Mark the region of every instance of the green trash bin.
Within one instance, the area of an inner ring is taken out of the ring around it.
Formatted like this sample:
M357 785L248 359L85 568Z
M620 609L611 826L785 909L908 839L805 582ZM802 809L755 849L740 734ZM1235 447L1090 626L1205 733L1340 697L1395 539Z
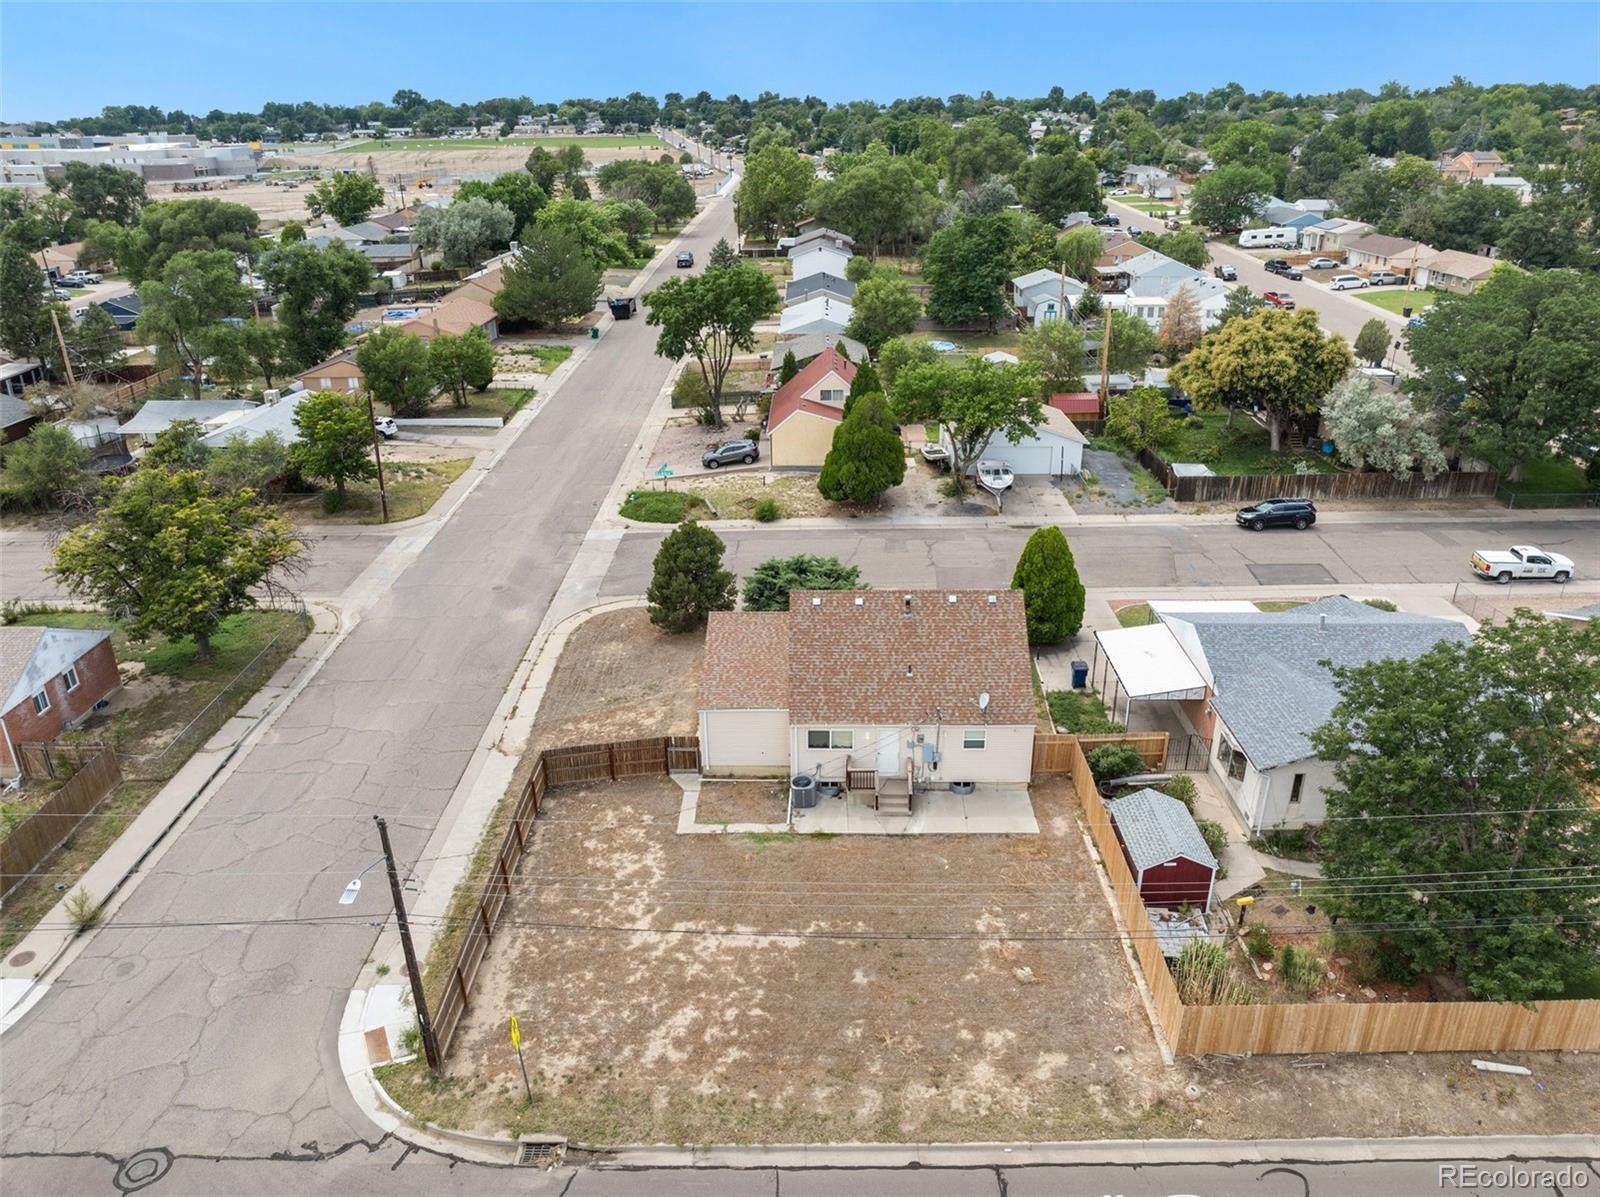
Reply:
M599 339L600 333L598 326L596 325L590 327L590 339Z

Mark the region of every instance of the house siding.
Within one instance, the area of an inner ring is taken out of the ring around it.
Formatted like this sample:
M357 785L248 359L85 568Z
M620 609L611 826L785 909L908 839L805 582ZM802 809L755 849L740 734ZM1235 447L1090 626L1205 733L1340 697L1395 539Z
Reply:
M1209 908L1212 886L1212 871L1208 866L1181 856L1148 868L1138 875L1138 885L1140 896L1147 905L1162 907L1176 907L1188 904L1204 909Z
M68 693L63 673L48 680L43 688L50 698L50 709L42 714L36 713L29 694L1 717L7 734L0 737L0 770L8 774L15 773L18 767L10 748L10 744L53 741L65 729L88 715L95 704L119 688L120 681L111 641L107 638L74 661L80 684Z
M840 426L838 422L802 410L792 415L770 434L770 462L775 467L803 467L820 468L832 444L834 432Z
M905 745L919 732L938 747L942 763L934 770L918 769L918 781L938 789L960 780L996 784L1025 784L1031 779L1034 726L989 726L984 749L963 749L963 732L981 725L957 725L900 727L809 724L792 727L792 766L794 773L810 773L820 766L822 778L843 780L847 759L857 768L880 768L880 758L887 757L891 744L897 761L894 775L904 776L906 762L912 750ZM833 730L851 730L853 737L852 749L807 749L807 732L825 726Z
M767 710L721 710L703 711L700 715L700 736L702 771L708 775L739 776L784 776L789 764L789 723L786 709Z

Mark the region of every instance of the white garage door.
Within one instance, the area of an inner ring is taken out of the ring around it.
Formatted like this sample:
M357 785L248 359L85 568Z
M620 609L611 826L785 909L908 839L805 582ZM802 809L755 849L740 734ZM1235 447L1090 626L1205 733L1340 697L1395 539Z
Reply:
M1048 476L1055 471L1056 450L1053 446L1036 444L1012 445L1002 440L997 444L992 443L988 452L984 455L986 460L997 460L1009 465L1015 474L1031 476L1036 475Z
M707 771L713 773L719 770L760 770L780 774L787 773L789 758L789 724L787 710L721 710L702 712L702 756Z

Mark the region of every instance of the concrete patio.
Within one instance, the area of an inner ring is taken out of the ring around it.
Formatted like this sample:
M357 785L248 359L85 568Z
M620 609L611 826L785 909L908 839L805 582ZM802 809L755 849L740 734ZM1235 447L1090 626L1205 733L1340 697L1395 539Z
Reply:
M843 796L819 799L816 807L793 811L793 830L800 833L821 833L847 835L1035 834L1040 833L1027 788L1021 786L979 786L972 795L959 796L942 789L913 794L911 816L882 815L861 801Z

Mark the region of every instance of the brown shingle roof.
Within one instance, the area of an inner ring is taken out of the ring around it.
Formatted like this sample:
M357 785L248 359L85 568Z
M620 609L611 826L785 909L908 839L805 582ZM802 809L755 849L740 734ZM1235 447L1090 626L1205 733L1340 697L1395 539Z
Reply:
M908 591L899 590L794 592L791 597L788 655L790 720L797 724L828 722L883 725L944 721L1004 725L1033 724L1036 717L1022 597L1017 591ZM987 713L979 712L979 694L990 695Z
M404 331L427 338L438 332L460 334L477 327L484 327L497 317L492 307L468 295L451 295L432 311L407 322L401 326Z
M734 612L712 612L708 622L700 705L705 710L736 710L785 709L789 704L788 612Z
M1458 250L1447 250L1439 252L1425 263L1430 273L1441 273L1470 280L1486 277L1500 263L1495 259Z
M1410 256L1412 251L1418 251L1419 256L1433 252L1428 247L1409 239L1379 234L1369 234L1344 244L1344 250L1366 253L1385 258L1392 258L1398 255Z

